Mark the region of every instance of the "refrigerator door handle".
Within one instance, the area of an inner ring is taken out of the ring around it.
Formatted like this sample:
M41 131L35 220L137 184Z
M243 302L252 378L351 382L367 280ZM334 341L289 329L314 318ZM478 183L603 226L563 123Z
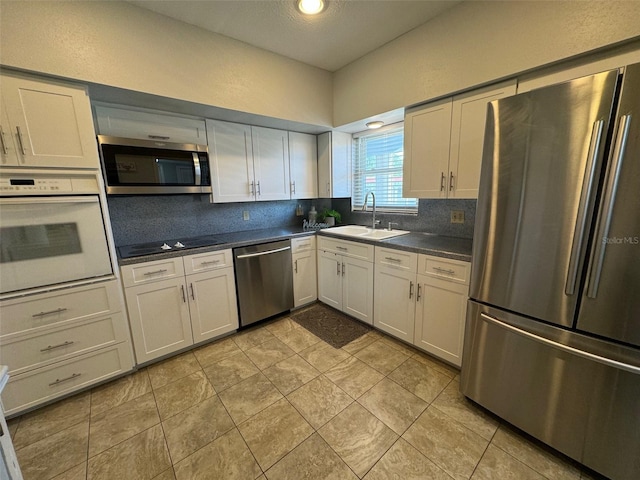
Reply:
M488 322L517 334L528 338L539 343L545 344L558 350L600 363L609 366L636 374L640 374L640 367L601 356L583 350L559 343L553 340L520 329L504 322L494 317L484 313L480 313L481 318Z
M579 266L579 261L585 238L585 232L589 214L588 204L592 196L598 152L599 152L604 124L604 120L597 120L593 125L586 168L582 187L575 229L573 239L565 287L565 294L570 296L575 294Z
M588 275L587 298L596 298L605 254L607 238L611 224L613 209L623 162L631 121L631 115L623 115L620 119L612 157L614 161L608 174L606 188L596 230L595 245L589 262L588 271Z

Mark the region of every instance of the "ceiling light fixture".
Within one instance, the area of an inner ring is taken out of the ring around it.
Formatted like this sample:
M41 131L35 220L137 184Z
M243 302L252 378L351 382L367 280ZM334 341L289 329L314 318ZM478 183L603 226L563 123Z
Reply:
M297 0L296 4L299 11L306 15L315 15L321 13L325 9L326 5L326 0Z
M381 121L374 121L366 123L366 127L370 129L377 129L383 126L385 122Z

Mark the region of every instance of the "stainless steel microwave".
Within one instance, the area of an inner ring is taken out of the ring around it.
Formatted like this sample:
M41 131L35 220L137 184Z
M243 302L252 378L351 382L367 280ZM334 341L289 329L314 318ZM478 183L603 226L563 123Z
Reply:
M182 144L160 141L145 140L99 135L98 142L105 181L107 194L165 194L212 193L208 152L207 145Z

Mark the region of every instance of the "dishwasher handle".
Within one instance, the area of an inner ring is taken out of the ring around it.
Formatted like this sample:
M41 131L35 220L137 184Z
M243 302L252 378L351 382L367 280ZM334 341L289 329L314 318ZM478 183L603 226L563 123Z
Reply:
M240 259L254 257L266 255L284 251L289 250L291 249L290 245L282 248L255 253L239 255L235 258Z

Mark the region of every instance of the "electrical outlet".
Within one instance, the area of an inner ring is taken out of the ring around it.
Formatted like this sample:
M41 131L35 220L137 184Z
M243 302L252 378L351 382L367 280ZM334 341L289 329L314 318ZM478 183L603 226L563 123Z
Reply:
M464 222L464 211L460 211L452 210L451 213L451 223L456 224L463 224Z
M250 218L249 211L245 211L247 210L243 211L243 219L244 221L248 221Z

